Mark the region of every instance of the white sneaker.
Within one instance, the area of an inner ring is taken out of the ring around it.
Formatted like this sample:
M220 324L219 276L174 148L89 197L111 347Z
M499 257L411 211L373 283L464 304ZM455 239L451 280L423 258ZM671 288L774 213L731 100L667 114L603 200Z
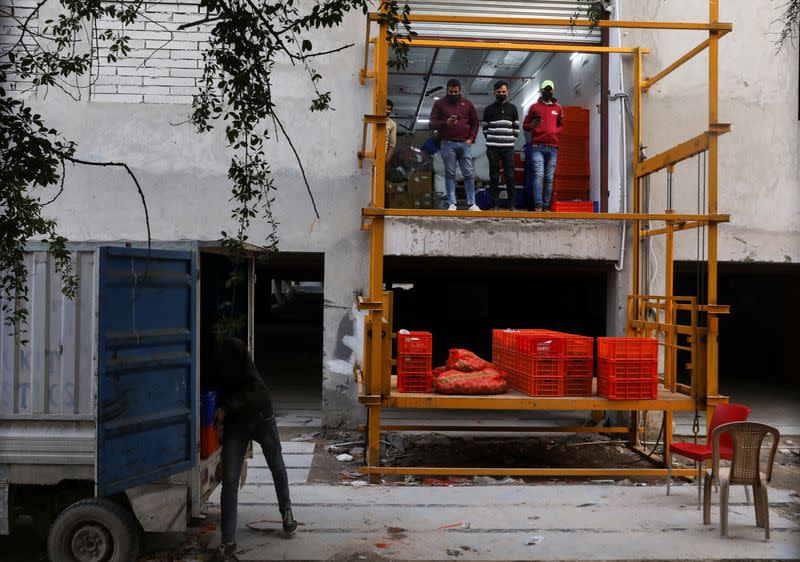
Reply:
M480 211L481 209L475 203L468 208L469 211Z
M448 211L455 211L457 210L457 206L454 204L450 204L448 208Z

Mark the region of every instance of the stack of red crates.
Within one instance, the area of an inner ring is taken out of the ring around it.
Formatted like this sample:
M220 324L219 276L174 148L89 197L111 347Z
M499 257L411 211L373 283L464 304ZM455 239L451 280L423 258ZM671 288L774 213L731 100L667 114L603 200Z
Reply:
M657 339L641 338L598 338L598 394L603 397L616 400L637 399L656 399L658 392L658 343Z
M509 386L531 396L563 396L565 392L565 381L564 372L566 353L565 337L547 330L493 330L493 363L506 370Z
M416 392L432 392L432 333L417 331L404 333L398 333L397 340L397 388L399 392L407 393Z
M565 338L565 366L564 371L566 396L590 396L594 393L592 388L594 369L594 339L590 337L567 333L551 332Z
M563 106L564 122L564 128L559 136L557 164L555 173L553 201L589 200L590 190L589 139L589 110L574 106Z

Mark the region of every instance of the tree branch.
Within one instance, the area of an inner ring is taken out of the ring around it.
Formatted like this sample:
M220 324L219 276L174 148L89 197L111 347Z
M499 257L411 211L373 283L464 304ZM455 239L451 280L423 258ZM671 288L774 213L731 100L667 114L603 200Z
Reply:
M147 234L148 253L151 248L151 231L148 208L146 202L145 196L138 180L127 164L123 162L96 162L88 161L72 157L66 155L62 155L62 158L74 163L90 166L103 167L119 167L124 169L132 179L140 196L143 206L145 215Z
M320 217L311 188L309 183L300 157L291 139L287 133L282 123L274 111L272 113L273 117L278 124L284 136L287 140L294 154L301 171L302 176L308 192L317 219L321 218Z

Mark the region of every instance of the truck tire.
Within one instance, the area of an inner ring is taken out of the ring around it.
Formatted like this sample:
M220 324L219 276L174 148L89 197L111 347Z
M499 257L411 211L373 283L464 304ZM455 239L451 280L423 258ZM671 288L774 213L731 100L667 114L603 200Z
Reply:
M132 513L122 505L104 498L91 498L79 501L71 505L58 516L50 528L47 542L49 559L53 562L134 562L139 551L139 525Z

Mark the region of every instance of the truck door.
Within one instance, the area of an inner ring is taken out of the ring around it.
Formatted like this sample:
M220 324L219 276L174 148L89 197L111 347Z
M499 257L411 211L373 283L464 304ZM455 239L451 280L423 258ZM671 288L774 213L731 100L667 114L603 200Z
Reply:
M99 250L98 316L98 367L97 488L99 496L106 496L189 469L196 461L195 397L196 283L194 252L162 251L102 246Z

